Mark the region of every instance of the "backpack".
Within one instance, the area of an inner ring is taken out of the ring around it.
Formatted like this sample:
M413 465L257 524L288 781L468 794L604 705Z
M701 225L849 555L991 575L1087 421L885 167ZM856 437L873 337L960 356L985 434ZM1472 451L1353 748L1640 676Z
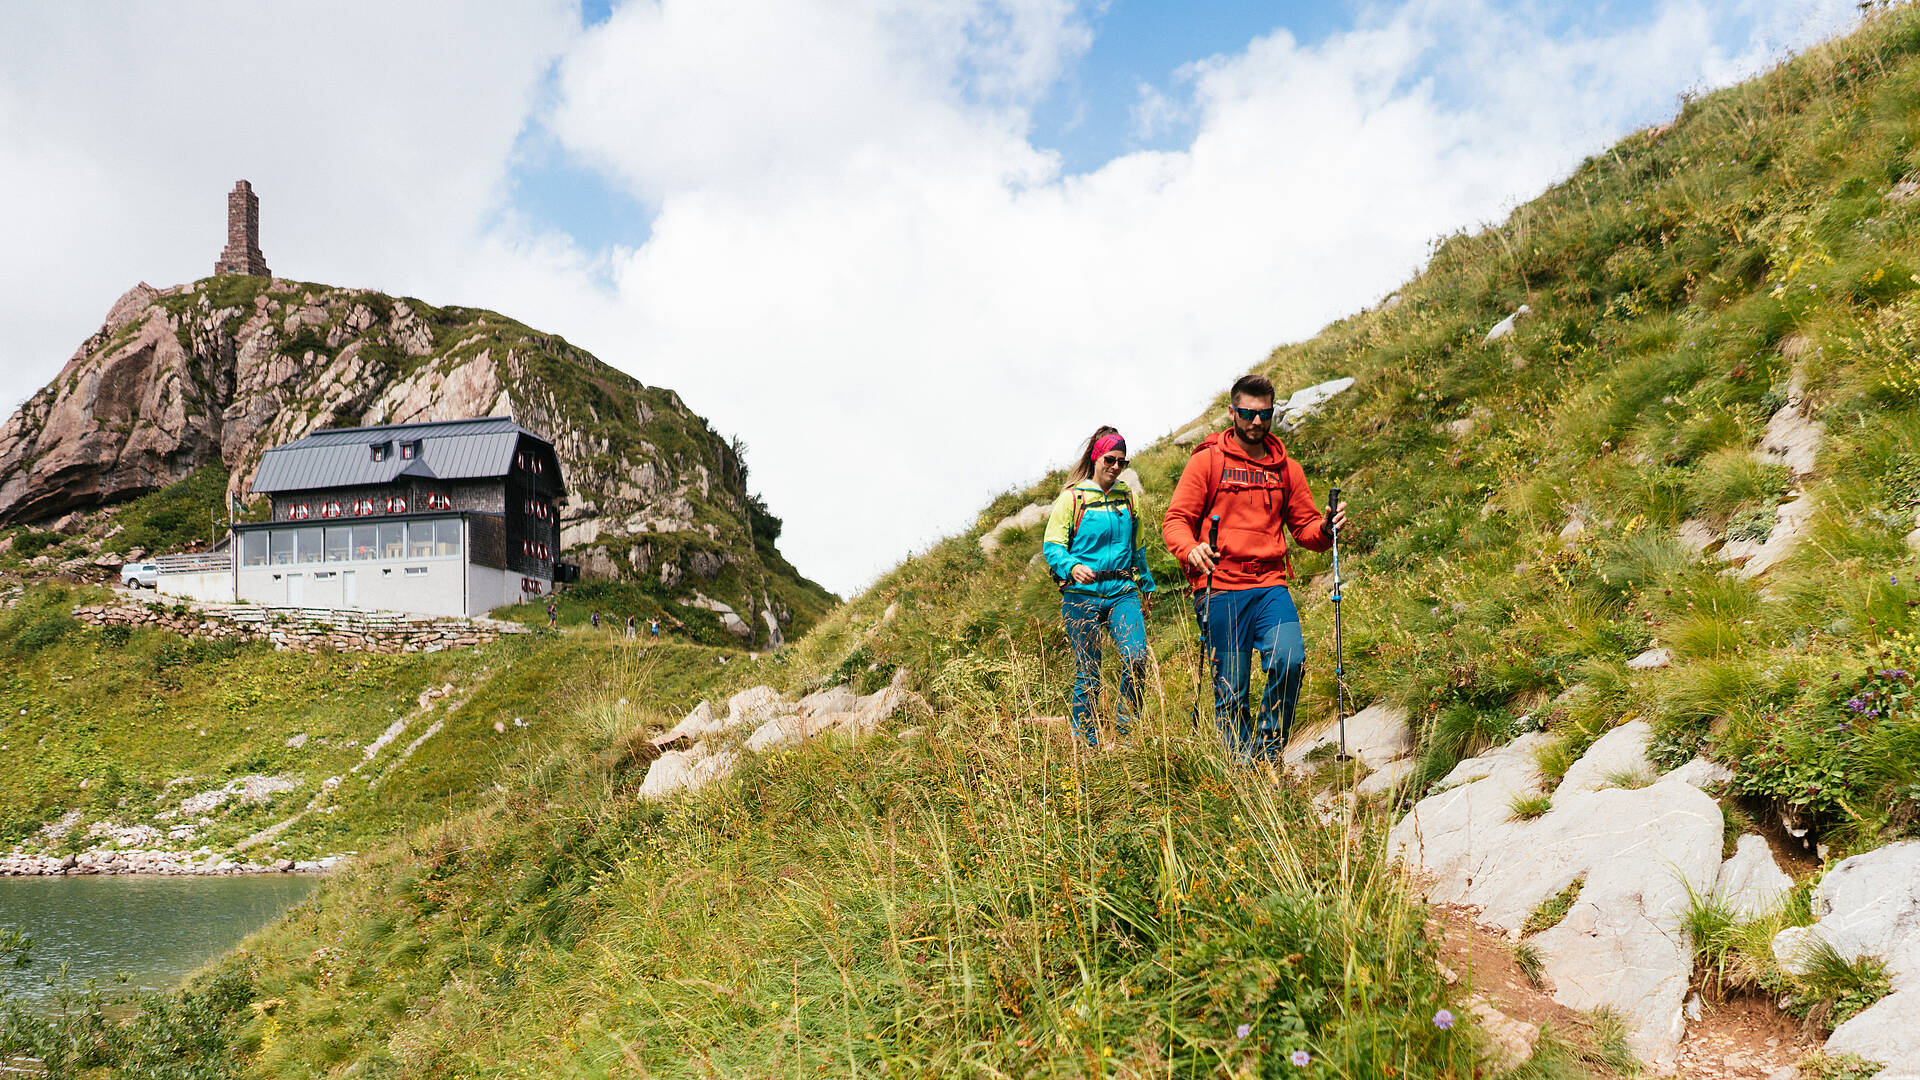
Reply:
M1088 493L1076 487L1071 490L1074 496L1074 513L1069 529L1066 546L1069 551L1086 512L1093 500ZM1128 531L1129 579L1132 575L1131 567L1137 552L1138 526L1138 509L1134 491L1130 486L1126 494L1126 506L1134 526ZM1056 579L1056 584L1064 589L1070 579ZM1108 496L1101 495L1102 501Z

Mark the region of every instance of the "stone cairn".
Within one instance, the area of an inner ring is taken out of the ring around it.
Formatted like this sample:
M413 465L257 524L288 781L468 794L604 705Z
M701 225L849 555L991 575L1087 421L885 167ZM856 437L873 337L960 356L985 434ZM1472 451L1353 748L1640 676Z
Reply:
M245 275L270 277L271 273L266 264L259 243L259 223L258 200L247 180L238 180L228 197L228 230L227 243L214 268L214 275Z

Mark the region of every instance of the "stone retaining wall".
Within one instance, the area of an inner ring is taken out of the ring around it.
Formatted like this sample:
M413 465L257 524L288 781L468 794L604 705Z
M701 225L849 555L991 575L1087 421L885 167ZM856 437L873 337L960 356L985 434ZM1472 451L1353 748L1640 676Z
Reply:
M322 649L353 650L383 653L428 652L486 644L505 634L529 632L524 625L499 620L425 616L345 610L200 603L170 605L131 603L80 605L73 610L75 618L95 626L150 626L210 640L270 641L278 650L317 651Z
M285 859L269 862L239 862L223 855L159 850L123 850L91 849L77 854L63 856L14 852L0 855L0 876L114 875L119 874L200 875L229 875L263 873L325 873L339 862L339 856L300 862Z

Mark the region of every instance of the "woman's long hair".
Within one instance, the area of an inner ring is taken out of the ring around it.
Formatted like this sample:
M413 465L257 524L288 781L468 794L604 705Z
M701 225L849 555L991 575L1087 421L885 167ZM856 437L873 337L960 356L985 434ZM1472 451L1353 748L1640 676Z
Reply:
M1118 434L1118 429L1110 425L1102 425L1096 429L1083 444L1076 463L1069 475L1067 486L1071 486L1091 477L1093 468L1091 452L1094 443L1103 436L1109 434Z

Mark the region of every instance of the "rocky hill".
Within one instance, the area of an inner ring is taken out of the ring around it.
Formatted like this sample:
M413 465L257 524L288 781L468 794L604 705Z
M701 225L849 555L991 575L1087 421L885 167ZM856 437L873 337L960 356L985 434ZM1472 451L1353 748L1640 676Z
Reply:
M633 581L711 613L740 640L766 646L807 626L832 598L789 566L774 547L781 524L749 490L742 455L668 389L646 386L562 340L490 311L427 304L376 292L230 274L161 290L140 283L120 299L56 377L0 428L0 523L58 525L61 534L113 532L112 514L88 513L183 483L210 470L224 475L229 496L244 497L262 451L320 428L503 415L553 439L572 495L562 517L562 545L589 578Z

